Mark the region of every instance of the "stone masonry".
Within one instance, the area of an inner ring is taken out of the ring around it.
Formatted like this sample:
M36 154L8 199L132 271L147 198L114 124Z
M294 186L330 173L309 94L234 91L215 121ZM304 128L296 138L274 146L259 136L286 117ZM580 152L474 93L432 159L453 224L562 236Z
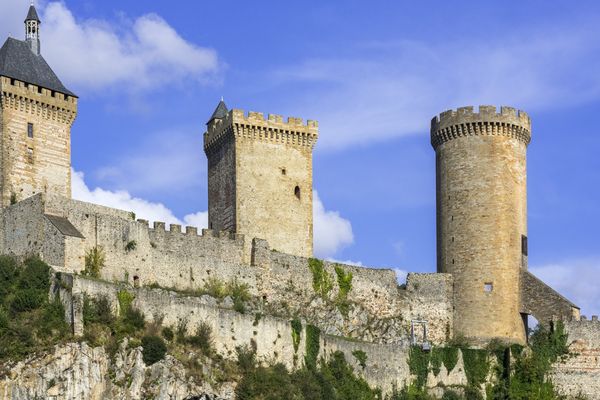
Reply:
M70 129L77 112L77 98L28 83L5 77L0 77L0 183L1 205L6 206L15 201L25 199L37 193L51 193L71 197L71 187ZM31 135L27 130L32 129ZM27 124L32 124L30 129Z
M273 248L286 253L308 257L312 256L313 240L312 183L312 151L318 137L318 123L310 120L303 124L302 119L290 117L284 122L282 116L270 114L266 120L262 113L251 112L246 116L242 110L233 109L223 116L212 118L207 125L207 131L204 135L204 148L208 159L209 213L209 228L216 230L226 230L252 237L259 237L267 240Z

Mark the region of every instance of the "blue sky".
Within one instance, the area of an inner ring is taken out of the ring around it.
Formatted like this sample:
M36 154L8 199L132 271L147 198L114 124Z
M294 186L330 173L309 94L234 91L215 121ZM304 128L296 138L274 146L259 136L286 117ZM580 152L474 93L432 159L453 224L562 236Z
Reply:
M597 121L600 114L600 3L593 1L507 1L499 2L275 1L91 1L37 2L42 19L42 53L66 85L80 95L79 115L72 132L72 158L75 171L74 196L83 199L131 209L148 218L202 224L206 217L206 161L201 147L204 124L222 95L230 107L319 120L320 138L314 156L314 186L319 198L315 219L318 255L407 271L435 271L435 188L434 155L428 136L429 121L436 113L459 106L484 104L509 105L526 110L533 119L533 137L528 156L530 269L573 299L587 314L600 312L600 245L598 206L600 202L600 134ZM3 0L0 16L0 34L21 38L29 0Z

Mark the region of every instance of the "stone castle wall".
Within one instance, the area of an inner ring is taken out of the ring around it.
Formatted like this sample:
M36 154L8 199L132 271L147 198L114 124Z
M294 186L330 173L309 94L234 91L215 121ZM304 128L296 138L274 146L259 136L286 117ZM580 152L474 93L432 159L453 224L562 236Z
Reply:
M481 106L478 113L473 112L473 106L443 113L432 120L431 141L436 152L438 272L453 273L455 289L455 331L471 338L485 341L494 338L525 343L525 327L520 314L519 280L521 268L525 268L522 255L522 238L527 236L526 149L530 139L530 123L527 114L504 106L499 114L494 106Z
M273 248L286 253L311 257L313 244L312 181L312 151L318 136L318 129L316 121L308 121L305 126L300 118L288 118L286 123L281 116L271 114L265 119L262 113L250 112L246 116L242 110L233 109L222 119L213 119L209 124L203 140L209 167L209 228L231 230L252 237L265 238Z
M408 341L411 319L427 320L429 325L429 341L441 343L448 339L452 329L452 277L447 274L410 274L405 289L399 287L394 272L390 270L367 268L324 262L324 269L331 284L331 290L325 297L315 292L308 259L274 251L265 240L255 239L247 243L248 239L240 235L204 230L200 236L195 228L188 227L184 233L179 225L172 225L167 231L163 223L155 222L151 229L146 221L137 221L127 212L58 197L38 195L3 210L1 215L2 227L2 252L19 256L37 254L61 272L80 273L85 269L85 253L95 247L102 248L105 256L104 265L101 269L101 279L140 286L155 284L180 290L201 290L212 278L224 283L235 281L247 285L252 296L263 301L269 312L279 315L301 315L328 333L383 343L400 343ZM340 307L339 288L335 266L352 275L351 289L346 300L349 305L349 314ZM64 234L48 221L55 215L70 223L79 235Z
M562 320L569 340L571 356L554 366L551 378L562 395L573 396L582 395L591 400L600 398L600 323L597 316L592 316L591 321L584 317Z
M0 81L1 159L0 169L1 173L0 187L2 207L9 205L13 199L23 200L37 193L56 193L70 198L71 193L70 130L77 111L77 99L30 84L1 76ZM33 123L33 138L28 137L28 123Z
M184 320L189 334L193 334L200 323L206 323L212 328L215 350L225 358L235 359L237 346L255 346L258 360L266 363L281 362L291 369L302 366L306 344L306 322L304 322L297 353L294 349L290 320L266 315L258 317L253 314L242 314L217 303L211 296L191 297L160 289L136 288L126 285L99 281L77 276L62 275L63 286L60 290L62 298L67 310L74 310L72 318L76 334L83 333L82 311L83 295L95 298L105 296L111 303L114 310L118 312L117 293L121 290L127 290L135 296L133 307L141 311L149 323L161 319L163 325L175 328ZM388 393L393 386L402 387L411 379L407 361L408 351L407 346L373 344L346 340L342 338L325 335L320 336L320 356L327 358L335 351L343 352L347 361L352 365L357 373L365 378L372 386L381 388ZM352 352L357 350L363 350L367 355L366 367L362 370Z

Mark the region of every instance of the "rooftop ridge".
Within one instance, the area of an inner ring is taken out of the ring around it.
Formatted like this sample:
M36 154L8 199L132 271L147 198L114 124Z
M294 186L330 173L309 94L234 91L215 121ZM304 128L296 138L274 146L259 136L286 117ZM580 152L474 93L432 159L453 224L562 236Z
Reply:
M473 106L460 107L455 110L448 110L432 118L430 131L432 147L436 148L441 144L458 137L476 135L497 135L511 137L522 141L527 145L531 140L531 121L529 115L525 112L512 107L502 106L498 113L496 106L481 105L476 113Z

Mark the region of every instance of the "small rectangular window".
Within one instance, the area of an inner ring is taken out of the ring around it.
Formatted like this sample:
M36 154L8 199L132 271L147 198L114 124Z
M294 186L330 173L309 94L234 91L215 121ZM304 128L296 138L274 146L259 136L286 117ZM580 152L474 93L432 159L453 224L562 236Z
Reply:
M485 292L489 293L493 291L493 283L489 282L484 284L484 292Z
M27 135L29 138L33 138L34 134L34 128L32 123L28 123L27 130Z
M34 159L34 152L33 148L29 147L27 149L27 161L31 163L33 163Z
M527 256L528 256L528 240L527 236L523 235L522 234L521 240L522 238L522 255Z

